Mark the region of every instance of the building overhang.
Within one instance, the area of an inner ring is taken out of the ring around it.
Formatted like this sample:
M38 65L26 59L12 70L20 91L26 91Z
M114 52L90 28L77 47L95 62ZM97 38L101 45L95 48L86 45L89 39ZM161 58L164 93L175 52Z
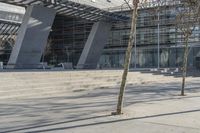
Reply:
M129 17L126 16L118 13L110 12L100 8L87 4L85 4L81 2L70 0L0 0L0 2L14 5L19 6L26 7L32 5L42 5L46 7L55 9L57 12L57 14L74 17L84 19L91 21L109 20L110 21L125 21L129 20Z

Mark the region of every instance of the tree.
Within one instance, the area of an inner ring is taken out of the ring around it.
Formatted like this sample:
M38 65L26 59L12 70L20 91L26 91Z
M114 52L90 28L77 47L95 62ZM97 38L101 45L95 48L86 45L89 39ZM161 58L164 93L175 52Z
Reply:
M132 11L132 15L131 28L129 37L128 46L126 52L124 67L120 89L119 95L118 97L118 101L117 108L116 112L112 113L115 115L119 115L122 114L122 110L123 102L124 93L126 86L127 77L129 70L130 63L131 59L132 50L134 41L135 40L136 32L136 26L138 14L138 9L140 5L141 4L145 2L147 0L132 0L132 4L133 8Z
M189 42L188 44L190 37L191 37L196 26L199 21L200 13L200 1L198 0L183 0L181 1L181 5L178 9L178 13L176 17L176 22L177 27L182 34L183 35L184 45L183 63L182 70L182 83L181 92L181 96L184 96L185 94L184 89L185 91L185 83L187 72L188 57L189 51Z
M8 52L9 53L11 53L7 51L11 51L14 46L15 40L13 38L9 38L5 40L5 39L0 38L0 50L4 51L0 53L3 54L4 54Z
M0 39L0 47L2 47L4 42L3 41L1 37Z
M5 63L9 60L9 56L11 52L15 42L14 38L10 37L11 38L4 39L0 38L0 62L4 62Z
M46 57L50 56L51 52L52 44L52 40L50 37L47 41L47 43L44 50L42 57L42 63L44 63Z

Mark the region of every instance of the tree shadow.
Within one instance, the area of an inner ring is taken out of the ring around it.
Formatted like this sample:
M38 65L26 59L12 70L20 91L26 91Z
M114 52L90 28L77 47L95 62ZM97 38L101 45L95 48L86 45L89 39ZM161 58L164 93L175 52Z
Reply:
M104 115L100 116L97 116L85 118L72 120L59 122L44 124L43 124L36 126L25 127L11 130L7 130L3 132L9 133L10 132L14 132L26 130L35 129L43 127L56 126L54 125L66 124L74 122L76 122L88 120L100 118L112 116L110 115Z
M100 87L95 88L92 90L84 92L79 92L71 93L71 96L64 96L44 98L35 98L27 99L22 101L18 101L11 103L0 103L0 117L4 120L0 123L1 127L0 130L3 132L15 132L19 131L30 130L45 127L50 128L46 130L39 130L36 132L43 132L50 131L61 130L79 127L90 126L94 125L110 123L115 122L120 122L121 120L103 122L95 123L90 123L81 125L65 127L61 128L53 128L52 130L50 126L70 123L75 122L102 118L106 118L110 116L109 114L116 108L117 97L118 95L119 85L114 87L108 87L104 88ZM131 84L127 85L126 93L125 98L125 106L136 104L154 102L154 101L177 100L192 98L200 96L190 96L182 97L178 96L179 92L179 87L175 81L171 83L166 85L166 84L157 83L149 85L137 85ZM178 112L142 117L127 119L123 120L130 120L141 119L171 115L187 113L193 112L197 112L200 110L192 110L190 111ZM191 82L192 87L187 87L186 90L190 93L196 93L200 92L199 87L200 83L195 82ZM98 115L102 113L102 111L104 115ZM11 118L17 120L10 120Z
M106 124L122 122L127 121L139 120L144 119L160 117L167 116L176 115L185 114L189 113L200 112L200 109L195 109L197 110L190 110L178 112L166 113L153 115L141 117L130 118L126 119L109 120L105 120L98 122L93 122L84 124L80 124L72 126L67 126L56 128L52 128L37 130L31 131L34 132L42 132L55 131L71 129L84 127L88 127L93 126ZM8 132L12 132L21 131L23 130L36 128L41 127L50 126L60 124L66 124L72 122L76 122L74 121L68 121L64 122L56 123L51 124L43 125L36 127L25 128L16 130L5 131ZM75 120L77 121L81 121L85 120L98 118L105 117L110 117L108 116L100 116L98 117L94 117L83 119ZM30 131L29 133L31 133Z

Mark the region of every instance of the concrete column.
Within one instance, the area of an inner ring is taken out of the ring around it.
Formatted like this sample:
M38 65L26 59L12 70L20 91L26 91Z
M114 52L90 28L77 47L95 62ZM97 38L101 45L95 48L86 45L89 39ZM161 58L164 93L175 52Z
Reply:
M7 66L7 68L17 68L21 69L38 68L38 67L40 63L41 57L47 43L47 41L56 13L55 9L50 9L42 6L36 5L27 8L26 12L24 16L23 21L19 30L17 38L9 60Z
M104 47L108 40L111 27L111 24L106 22L100 22L102 21L94 23L94 24L91 31L84 48L80 58L78 62L77 67L79 69L95 69L99 60Z

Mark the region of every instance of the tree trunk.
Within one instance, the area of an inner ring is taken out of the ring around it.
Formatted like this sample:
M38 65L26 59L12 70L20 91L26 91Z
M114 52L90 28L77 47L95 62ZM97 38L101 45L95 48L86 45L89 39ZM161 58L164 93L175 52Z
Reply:
M184 59L183 63L182 78L182 85L181 92L181 96L184 96L185 94L184 89L185 91L185 83L187 72L188 57L188 41L189 37L187 36L186 35L185 40L184 55L183 59L184 57L183 61Z
M134 40L136 35L136 31L137 15L139 1L137 0L133 0L134 8L132 12L132 21L130 34L129 39L128 46L126 52L125 60L124 69L123 73L122 78L120 89L119 95L118 97L118 101L116 115L118 115L122 114L122 110L123 102L124 92L125 90L127 77L129 69L131 58L132 51L133 45Z

